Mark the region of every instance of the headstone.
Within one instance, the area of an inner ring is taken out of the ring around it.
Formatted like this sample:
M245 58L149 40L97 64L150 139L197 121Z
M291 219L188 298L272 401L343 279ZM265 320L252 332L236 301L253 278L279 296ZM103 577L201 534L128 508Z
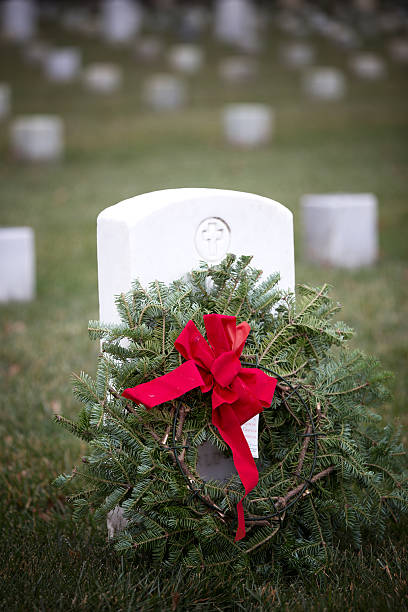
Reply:
M169 49L169 54L168 56L169 64L172 69L185 74L193 74L199 71L203 64L204 56L203 51L199 46L191 44L178 44Z
M396 38L390 42L389 47L389 54L393 60L402 63L408 63L408 39L404 38Z
M11 102L11 90L10 86L6 83L0 83L0 120L1 120L8 116L10 112Z
M122 71L120 67L114 64L108 63L94 63L86 67L83 73L83 81L86 88L97 93L106 94L112 93L118 90L122 83Z
M44 62L44 68L47 78L51 81L62 83L71 82L79 76L81 64L81 54L80 50L74 47L66 47L52 50L46 55Z
M50 51L50 45L40 40L34 40L26 44L23 48L23 55L26 62L30 64L43 64L46 58Z
M13 154L17 159L35 162L52 161L60 159L63 153L64 145L64 127L62 119L53 115L28 115L15 119L11 125L11 146Z
M355 75L361 78L369 80L375 80L383 78L386 76L386 65L384 61L380 56L370 53L362 53L351 58L350 66Z
M162 42L159 38L152 36L146 36L137 40L136 49L136 55L141 59L146 62L152 62L158 59L162 52L163 46Z
M303 89L308 96L315 99L327 100L328 101L342 99L346 93L346 80L344 75L339 69L330 67L315 67L307 70L303 77Z
M377 226L377 199L373 194L328 194L306 195L302 197L301 202L305 256L311 261L319 264L345 268L354 268L373 264L377 258L378 247Z
M220 61L218 72L222 80L227 83L236 84L248 82L254 80L258 73L258 64L255 59L244 56L231 56Z
M284 64L293 68L302 68L313 63L315 59L315 50L311 45L299 42L294 42L290 43L285 43L280 50L280 56Z
M34 234L33 230L28 227L12 227L8 228L0 228L0 302L5 303L12 301L29 301L33 299L35 294L35 257Z
M144 83L143 95L146 105L155 111L172 111L184 107L187 101L187 90L185 82L181 78L171 74L162 73L153 75Z
M2 21L2 32L4 37L15 42L23 42L33 37L36 32L36 8L32 0L5 0L0 6Z
M255 8L253 4L250 0L217 0L215 7L215 14L214 18L215 28L215 36L222 42L234 45L249 51L257 49L259 42L259 25Z
M226 106L223 111L223 124L224 134L227 142L235 146L251 148L263 145L269 142L271 137L274 123L274 115L273 111L269 106L261 104L231 104Z
M130 0L105 0L102 4L101 27L103 36L109 43L125 43L131 40L140 29L142 24L142 12L139 4Z
M209 16L204 7L196 5L198 6L185 6L182 10L180 30L180 37L184 40L196 40L203 32L209 21Z
M210 264L218 264L228 252L253 255L253 265L263 270L265 276L279 270L281 277L280 285L282 289L294 289L294 250L292 213L278 202L254 194L214 189L173 189L144 194L121 202L102 211L98 217L97 232L99 303L101 321L118 323L119 319L113 296L130 290L132 281L137 278L145 285L157 279L167 283L183 276L204 260ZM214 479L223 480L236 472L231 458L226 457L208 442L200 447L197 466L199 473L204 480ZM108 527L114 527L112 521L119 524L123 514L109 516ZM251 421L246 425L249 429L254 425Z

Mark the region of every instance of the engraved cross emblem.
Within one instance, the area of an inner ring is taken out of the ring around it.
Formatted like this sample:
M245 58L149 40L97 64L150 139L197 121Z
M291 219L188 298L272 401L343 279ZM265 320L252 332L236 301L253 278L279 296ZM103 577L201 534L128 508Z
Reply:
M208 248L209 256L213 257L217 256L218 246L218 242L223 239L224 229L223 227L218 227L217 221L208 221L206 226L202 230L202 238L206 241Z

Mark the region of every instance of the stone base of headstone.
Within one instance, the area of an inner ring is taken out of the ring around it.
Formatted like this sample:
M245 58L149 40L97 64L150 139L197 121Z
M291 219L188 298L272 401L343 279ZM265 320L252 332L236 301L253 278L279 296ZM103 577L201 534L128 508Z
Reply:
M9 85L5 83L0 83L0 120L8 116L10 112L11 102L11 89Z
M54 161L60 159L63 153L64 145L64 127L63 122L59 117L51 115L32 115L18 118L13 121L10 128L11 144L12 153L18 159L27 161L38 162Z
M107 514L107 524L108 538L111 539L115 537L119 532L124 530L127 527L128 521L124 515L124 511L122 507L117 506Z
M79 49L68 47L64 48L51 50L45 57L44 62L44 68L47 78L51 81L62 83L70 82L71 81L78 77L81 65L81 54Z
M377 198L371 194L317 194L302 196L301 203L304 243L304 252L307 259L314 263L344 268L357 268L363 266L371 265L376 261L378 252L377 219Z
M359 54L353 57L350 62L350 66L355 75L361 78L369 80L375 80L383 78L386 76L386 66L384 60L380 57L374 54L365 53L363 54Z
M274 114L271 108L265 105L259 104L232 104L225 107L223 113L223 127L225 137L228 143L238 147L246 147L251 148L267 144L270 140L272 134L274 119Z
M9 228L0 228L0 302L5 303L13 301L29 301L33 299L35 294L35 257L34 234L32 229L28 227L13 227Z
M338 68L324 67L319 68L309 68L303 77L303 88L307 96L313 99L317 99L331 101L342 99L346 93L346 80L344 75Z
M185 82L179 77L169 74L157 74L151 76L144 84L143 96L146 105L155 111L170 111L179 109L185 106L187 99L187 90Z
M115 92L120 88L122 81L122 72L120 67L109 63L96 63L88 66L83 73L83 81L86 88L97 93L108 94Z
M174 70L187 74L193 74L199 71L203 64L204 55L203 51L199 46L190 44L183 44L177 45L169 49L168 59L170 67Z
M255 59L242 56L231 56L220 61L218 72L220 77L224 82L234 84L245 83L253 80L256 78L258 71L258 64Z

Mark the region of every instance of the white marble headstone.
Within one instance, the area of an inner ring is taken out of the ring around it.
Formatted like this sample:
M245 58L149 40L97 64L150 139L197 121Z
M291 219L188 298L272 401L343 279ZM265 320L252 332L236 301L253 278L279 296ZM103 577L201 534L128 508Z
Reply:
M139 4L130 0L104 0L102 4L101 27L103 37L109 42L114 43L125 43L132 39L140 29L142 24L142 12Z
M264 145L269 142L272 134L274 123L274 112L269 106L261 104L231 104L225 106L222 117L224 133L227 142L235 146L251 148Z
M253 194L235 191L199 188L189 188L158 191L134 197L107 208L98 215L97 236L99 300L101 321L117 323L119 319L114 300L115 296L130 289L132 281L137 278L145 285L157 279L168 283L184 275L204 260L210 264L218 264L228 252L254 255L253 265L263 270L265 276L277 271L281 274L280 286L284 289L294 289L294 250L292 213L279 203L268 198ZM208 442L200 446L197 467L203 480L214 479L223 480L235 472L232 459L223 455ZM257 424L251 421L244 425L245 436L250 436L249 430L253 427L252 438L257 443ZM255 456L252 443L250 447Z
M386 76L386 65L383 59L378 55L371 53L361 53L351 58L350 62L350 66L355 75L361 78L369 80L375 80L383 78Z
M14 120L10 128L11 146L13 154L17 159L36 162L51 161L58 160L62 156L64 148L64 125L62 119L53 115L29 115L22 116Z
M44 68L47 78L51 81L62 83L66 83L71 81L78 77L81 65L81 54L80 50L74 47L55 48L47 53L44 60Z
M283 44L280 49L280 57L284 64L292 68L302 68L313 63L315 58L315 49L309 44L301 42L292 42Z
M169 48L168 57L169 64L172 69L185 74L193 74L199 71L203 64L204 56L202 48L197 45L189 44L179 44Z
M122 71L120 66L110 63L94 63L86 67L83 73L83 81L86 88L97 93L108 94L115 92L120 88L122 81Z
M250 50L255 49L259 43L259 27L255 6L251 0L217 0L215 7L215 13L214 20L216 37L222 42L235 45L244 49Z
M303 76L303 88L306 94L311 98L332 101L340 99L344 97L346 93L346 80L343 72L336 68L330 67L317 67L313 68L309 68Z
M11 89L9 84L5 83L0 83L0 120L8 116L10 112L11 102Z
M258 71L258 63L254 58L250 57L237 55L224 58L220 62L218 72L221 79L227 83L235 84L244 83L252 80L256 78Z
M11 40L18 42L26 41L34 36L36 32L36 18L37 16L35 4L32 0L5 0L0 6L2 25L2 35Z
M187 103L187 89L185 81L181 77L171 74L161 73L151 75L145 82L143 89L143 97L146 105L155 111L170 111L182 108Z
M12 301L29 301L34 298L35 290L35 257L34 234L33 230L28 227L12 227L8 228L0 228L0 302L5 303Z
M301 200L304 246L305 255L310 261L323 265L347 268L355 268L372 264L377 260L378 248L377 209L378 209L377 199L373 194L365 193L349 194L311 194L303 196Z

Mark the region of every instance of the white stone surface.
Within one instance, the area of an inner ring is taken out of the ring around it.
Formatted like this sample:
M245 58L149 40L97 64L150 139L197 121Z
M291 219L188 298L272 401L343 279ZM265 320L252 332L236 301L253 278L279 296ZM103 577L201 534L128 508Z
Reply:
M187 88L183 79L175 75L163 73L161 74L155 74L149 77L144 84L143 93L144 100L147 106L156 111L167 111L176 110L184 107L187 101Z
M269 106L261 104L231 104L224 107L222 118L224 134L227 141L234 146L251 148L264 145L269 142L272 134L274 123L274 112Z
M313 63L315 59L315 49L309 44L300 42L284 43L280 49L280 57L284 64L292 68L302 68Z
M0 6L2 21L2 33L7 39L19 42L25 41L33 37L36 32L36 8L34 4L31 0L5 0Z
M107 521L108 539L114 538L119 532L123 530L127 527L128 521L124 515L124 510L121 506L117 506L107 514Z
M67 83L72 81L78 77L81 69L81 54L80 50L74 47L64 47L62 48L57 48L52 50L45 56L44 65L45 74L50 81L61 83Z
M134 279L139 278L143 285L157 279L168 283L183 275L204 260L210 263L219 263L227 252L254 255L253 265L262 269L266 275L277 271L281 273L281 288L294 289L294 254L292 213L279 203L261 196L236 191L198 188L165 190L145 194L128 199L102 211L98 218L98 269L100 320L107 322L119 322L113 296L129 290Z
M346 80L344 75L339 69L330 67L316 67L314 68L309 68L303 76L303 89L308 96L315 99L327 100L328 101L342 99L346 93Z
M101 27L103 37L110 43L125 43L131 40L140 29L142 25L142 11L138 3L128 0L105 0L102 4Z
M14 120L10 127L11 145L12 151L16 158L28 161L50 161L57 160L62 156L64 147L64 127L62 119L53 115L27 115Z
M392 59L397 62L404 63L408 63L408 38L396 38L390 42L389 47L389 52Z
M369 80L376 80L384 78L386 75L386 65L383 59L378 55L370 53L361 53L351 58L350 62L350 66L355 75L361 78Z
M377 219L377 198L372 194L344 194L313 194L302 196L301 203L305 255L310 261L320 264L348 268L355 268L372 264L376 261L378 252Z
M259 24L255 7L253 3L249 0L217 0L215 7L214 23L215 25L215 35L220 41L237 46L250 51L253 49L256 50L259 43Z
M227 83L235 84L244 83L255 79L258 73L258 62L253 58L244 56L240 56L235 56L227 57L220 61L218 72L221 79Z
M83 81L86 88L97 93L106 94L112 93L118 90L122 83L122 71L120 67L114 64L108 63L94 63L86 67L83 73Z
M8 116L10 112L11 106L11 89L9 84L5 83L0 83L0 120L1 120Z
M0 228L0 302L4 303L12 301L29 301L34 298L35 290L35 256L34 233L32 229L28 227L12 227L8 228Z
M194 74L198 72L203 65L204 59L204 54L202 48L196 45L190 44L180 44L170 47L168 57L169 64L172 69L185 74Z

